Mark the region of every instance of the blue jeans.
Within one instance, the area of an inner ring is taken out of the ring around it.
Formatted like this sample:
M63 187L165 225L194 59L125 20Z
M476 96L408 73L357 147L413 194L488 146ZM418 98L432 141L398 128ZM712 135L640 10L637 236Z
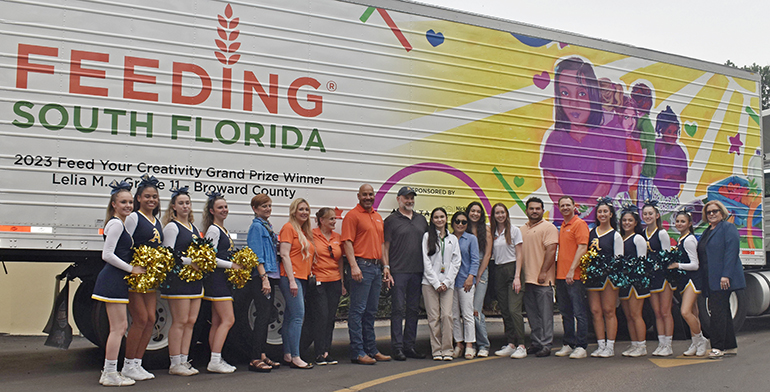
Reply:
M568 285L565 280L556 280L556 290L558 306L562 317L564 333L563 344L574 348L577 347L587 348L588 320L588 312L586 304L585 291L582 281L574 281L572 285ZM577 330L575 327L575 322L577 322Z
M295 278L298 288L298 292L296 297L291 296L289 281L287 277L281 275L279 285L285 301L285 307L283 323L281 331L283 342L283 348L284 354L291 354L292 357L300 357L300 341L305 311L305 307L304 294L306 290L307 280L304 280Z
M488 339L485 317L483 313L484 298L487 292L489 268L487 268L477 280L474 296L474 312L479 313L475 318L476 343L478 349L484 348L489 349L490 343Z
M376 349L376 338L374 328L375 317L378 309L382 280L382 272L379 266L366 262L357 258L357 262L363 276L361 283L351 279L350 286L350 304L348 325L350 342L350 354L352 359L366 355L373 356L380 352Z
M392 307L391 310L391 347L393 350L400 349L413 349L415 344L419 314L419 304L422 292L421 289L422 273L396 273L392 274L395 284L391 290Z

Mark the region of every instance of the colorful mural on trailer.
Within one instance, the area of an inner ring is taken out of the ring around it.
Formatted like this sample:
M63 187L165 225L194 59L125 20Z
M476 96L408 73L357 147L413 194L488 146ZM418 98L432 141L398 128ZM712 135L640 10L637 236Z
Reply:
M468 190L440 199L448 207L465 205L456 198L480 198L486 206L501 200L511 207L512 216L523 218L523 200L532 195L556 202L562 194L575 197L581 217L593 220L593 207L598 197L611 196L617 205L656 200L664 213L665 226L674 219L672 212L685 208L693 212L698 222L704 199L718 199L728 207L743 236L743 248L762 249L762 180L758 99L754 81L548 40L441 21L412 21L412 17L377 9L409 56L410 73L421 75L431 88L418 90L411 99L440 109L402 124L432 134L393 149L399 153L419 151L421 156L435 156L436 162L420 162L395 174L380 191L380 198L399 180L419 187L450 187ZM557 208L550 207L550 218L558 223L561 218ZM366 10L360 21L370 23L374 7Z

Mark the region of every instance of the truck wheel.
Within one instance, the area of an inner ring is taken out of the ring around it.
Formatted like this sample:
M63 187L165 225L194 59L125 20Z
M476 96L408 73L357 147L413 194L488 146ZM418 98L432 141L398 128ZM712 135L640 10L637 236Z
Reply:
M169 364L168 353L168 333L172 321L168 303L165 299L158 298L156 308L156 320L154 331L143 358L143 367L150 369L167 368ZM96 341L89 339L100 347L104 347L109 333L109 323L104 302L98 301L93 301L95 304L91 316L95 339ZM129 328L131 324L131 318L129 313L128 318Z
M735 332L738 332L742 327L745 321L747 314L747 299L745 290L732 291L729 301L733 322ZM703 296L699 296L698 302L699 310L699 316L705 337L709 337L707 333L710 328L710 313L708 305L708 298L703 299Z
M95 282L91 281L82 281L77 289L73 298L73 317L76 324L81 335L85 337L91 342L98 346L100 345L99 340L92 323L92 317L93 309L97 302L91 298Z

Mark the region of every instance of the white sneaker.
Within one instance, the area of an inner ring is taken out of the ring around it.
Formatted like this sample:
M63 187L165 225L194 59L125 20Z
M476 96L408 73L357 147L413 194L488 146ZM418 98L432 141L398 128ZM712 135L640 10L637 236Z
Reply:
M709 340L704 337L702 337L699 341L697 346L696 355L700 357L702 357L706 355L708 350L709 342Z
M636 357L640 357L648 355L647 354L647 352L646 345L638 345L628 356L636 358Z
M487 357L489 356L489 352L488 348L480 348L477 354L478 357Z
M151 379L155 376L145 370L140 366L124 367L121 373L122 375L130 378L137 381L142 381Z
M518 346L510 356L510 358L515 359L519 359L526 358L527 356L527 352L525 348L521 346Z
M601 347L601 346L598 348L589 355L592 357L596 357L594 358L600 357L603 352L605 347Z
M501 349L495 352L495 355L500 356L511 356L514 352L516 350L509 345L504 345Z
M600 354L599 356L602 358L607 358L614 357L615 353L614 352L614 348L615 347L607 345L604 349Z
M669 356L673 355L673 351L671 346L667 344L665 345L663 345L657 355L660 356Z
M183 365L191 371L193 375L199 374L199 371L195 368L192 366L190 361L186 361L188 362L183 362L182 365Z
M223 360L218 361L220 362L215 362L211 361L208 363L207 370L214 373L224 373L222 374L233 373L237 368L229 364Z
M695 338L693 338L691 344L687 350L682 354L685 356L692 356L696 354L698 346L698 342L700 342Z
M627 357L634 351L635 351L637 346L632 344L631 346L630 346L620 354Z
M665 345L659 342L658 346L656 348L652 353L653 356L659 356L660 354L660 352L663 348L664 346Z
M195 374L191 369L186 366L185 367L185 363L178 363L180 364L172 365L169 369L169 374L172 375L187 376L191 376Z
M587 353L585 349L581 347L576 347L573 351L569 356L570 359L582 359L587 357Z
M120 373L116 371L108 372L102 371L100 376L99 383L104 386L129 386L135 384L135 380L124 376Z
M555 353L555 356L560 357L565 357L570 355L574 350L568 345L563 345L563 346L560 350Z

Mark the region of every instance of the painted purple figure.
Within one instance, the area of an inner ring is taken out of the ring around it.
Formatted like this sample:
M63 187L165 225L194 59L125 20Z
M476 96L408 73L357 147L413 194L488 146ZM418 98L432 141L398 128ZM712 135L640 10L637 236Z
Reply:
M657 117L655 130L659 137L655 146L655 153L657 161L657 173L654 179L654 183L661 195L668 197L676 197L680 192L681 184L685 182L687 177L688 165L686 154L683 149L677 142L680 130L680 124L678 118L671 108L668 105L663 112L659 113Z
M618 194L625 167L624 162L626 151L624 139L618 121L612 121L608 124L602 125L604 115L598 82L591 65L576 57L572 57L561 61L555 68L555 127L546 140L540 164L547 190L555 204L562 195L572 196L577 204L593 205L598 197Z

